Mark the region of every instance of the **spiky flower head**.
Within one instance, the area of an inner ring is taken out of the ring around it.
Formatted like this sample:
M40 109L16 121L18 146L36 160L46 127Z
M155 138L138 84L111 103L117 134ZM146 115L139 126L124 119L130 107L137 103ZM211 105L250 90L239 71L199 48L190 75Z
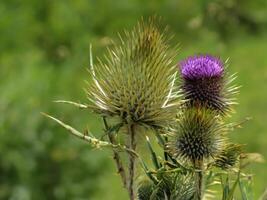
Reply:
M104 61L100 60L99 63L92 67L90 71L94 81L89 85L88 96L93 104L94 110L104 116L116 116L120 118L122 122L128 123L130 121L140 125L151 127L163 127L170 123L174 118L176 113L178 90L175 86L176 70L175 62L174 62L176 51L172 50L168 45L168 39L165 32L160 33L159 28L151 18L147 23L141 22L135 27L133 31L125 33L125 39L121 39L120 43L115 44L113 48L109 49Z
M153 192L153 188L154 186L153 182L152 182L149 180L141 180L143 181L139 183L137 194L138 194L138 200L146 200L150 199L150 197Z
M138 200L163 200L167 199L172 200L192 200L194 195L194 189L193 184L194 186L193 176L190 174L179 174L175 173L170 175L171 174L167 172L163 174L162 173L158 179L158 183L153 183L152 181L148 180L144 180L139 184L138 189Z
M212 111L200 109L188 109L179 116L178 125L174 132L172 136L172 141L167 145L167 149L172 153L174 157L177 157L182 159L191 161L193 164L196 161L210 158L215 156L221 152L224 147L225 139L226 126L224 126L219 118Z
M224 64L219 58L208 55L201 55L197 56L189 57L180 63L180 67L181 75L183 80L182 85L182 89L186 100L189 107L196 106L200 106L208 108L223 114L230 110L230 104L234 104L234 102L231 95L237 92L237 87L233 86L229 88L229 84L236 78L233 76L227 77Z
M231 144L227 144L223 150L215 159L214 165L224 170L228 169L235 166L238 161L240 156L242 152L242 146L238 144L234 144L230 143Z

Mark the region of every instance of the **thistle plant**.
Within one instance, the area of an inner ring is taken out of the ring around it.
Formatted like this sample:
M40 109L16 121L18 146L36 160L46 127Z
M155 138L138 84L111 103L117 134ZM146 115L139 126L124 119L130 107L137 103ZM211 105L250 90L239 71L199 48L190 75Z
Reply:
M175 51L171 50L167 43L168 41L165 35L161 34L156 26L151 21L146 24L142 22L137 25L132 32L125 32L126 40L121 39L121 43L108 50L105 61L101 61L95 66L91 63L91 75L93 79L93 83L89 85L88 93L88 97L92 104L92 110L99 114L104 118L116 118L122 127L127 127L126 131L128 138L128 145L131 150L135 151L136 147L136 142L137 126L140 126L157 130L166 127L174 118L179 101L176 101L178 94L174 85L176 75L175 58ZM134 199L133 183L135 175L135 157L129 154L129 178L127 185L129 192L130 198ZM114 137L110 135L109 139L111 143L116 142ZM119 155L113 155L118 159Z
M232 84L236 75L229 75L223 61L217 57L209 55L202 55L190 57L181 62L178 67L176 57L177 49L171 47L169 37L165 28L162 33L156 18L152 18L147 21L142 21L131 31L119 36L120 41L115 43L97 63L93 62L92 48L90 51L90 65L89 72L91 79L86 89L89 102L84 104L68 101L58 101L56 102L70 104L83 109L87 109L101 116L106 137L97 138L90 132L82 133L54 117L44 114L58 123L74 135L88 142L95 148L108 147L112 149L115 163L123 185L128 191L129 199L150 200L200 200L209 196L209 187L220 181L223 189L223 199L232 199L238 180L243 197L244 190L241 186L241 180L247 176L240 172L242 159L244 158L241 145L229 142L228 134L237 124L225 124L225 119L232 110L235 100L233 95L237 93L238 87ZM146 163L140 153L138 146L143 143L147 144L153 167ZM232 187L229 180L229 174L235 174L237 178ZM144 171L137 177L136 171L139 167ZM128 159L127 163L122 158L122 153L126 153ZM151 138L158 143L157 152L152 142ZM152 136L148 137L148 132L153 132Z
M178 119L178 126L175 135L176 137L169 148L174 156L182 158L184 160L189 160L195 169L198 170L195 174L195 199L202 199L204 188L203 178L205 170L205 165L211 158L216 159L216 157L223 157L222 152L228 151L227 146L227 139L226 135L227 131L227 127L223 121L222 116L229 112L233 103L234 105L232 95L236 93L238 88L234 86L228 86L235 79L232 76L230 80L227 79L223 62L218 58L208 55L201 55L199 56L190 57L180 63L180 68L182 79L182 86L181 86L186 102L182 112L182 116ZM227 159L220 159L221 164L228 160ZM236 154L240 153L236 150Z
M202 199L203 180L204 161L216 156L221 152L224 147L225 139L225 127L214 117L216 117L211 111L202 110L199 108L194 109L190 108L191 109L185 111L178 121L178 126L176 131L174 134L174 138L172 142L168 147L172 153L173 156L181 160L189 161L193 166L196 170L200 170L195 174L195 187L196 199Z

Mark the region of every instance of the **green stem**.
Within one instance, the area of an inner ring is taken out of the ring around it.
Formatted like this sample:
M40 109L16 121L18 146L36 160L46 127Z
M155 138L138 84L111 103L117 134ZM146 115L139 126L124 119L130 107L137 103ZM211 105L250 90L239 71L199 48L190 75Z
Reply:
M193 199L197 200L201 200L203 196L204 185L203 182L204 179L203 178L204 175L203 170L203 160L197 160L194 162L194 166L196 170L195 173L195 198Z
M130 200L134 200L135 198L134 186L135 168L135 156L129 154L129 183L128 187ZM135 133L134 129L133 124L128 124L128 131L130 140L129 143L129 148L134 151L135 151L136 147L135 138Z
M129 154L133 155L131 156L139 157L139 155L134 151L123 145L119 144L113 144L109 142L100 140L92 136L86 135L85 134L80 132L74 128L67 124L66 124L60 120L45 113L40 113L44 116L53 120L70 132L73 135L79 138L84 140L89 143L92 147L98 148L105 147L109 147L120 150L125 151Z
M118 170L118 174L120 174L122 182L124 187L127 188L127 179L124 167L121 159L119 154L116 149L113 148L113 158L116 164L117 170ZM114 133L111 132L106 119L107 118L103 117L103 121L105 128L105 130L107 133L109 140L112 144L117 144L116 139L115 141Z

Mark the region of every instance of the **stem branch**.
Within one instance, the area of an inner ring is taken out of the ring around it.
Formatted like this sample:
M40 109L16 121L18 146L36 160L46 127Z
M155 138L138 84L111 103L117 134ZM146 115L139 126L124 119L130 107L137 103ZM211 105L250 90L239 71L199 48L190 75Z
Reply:
M204 191L203 186L203 160L197 160L194 162L194 166L197 171L195 171L195 199L197 200L201 200L203 195L203 189Z
M73 135L79 138L84 140L90 144L91 144L92 147L98 148L105 147L109 147L123 151L125 151L129 154L135 157L139 157L139 155L134 151L123 145L119 144L113 144L109 142L100 140L96 138L93 136L86 135L80 132L74 128L66 124L60 120L45 113L40 113L43 115L53 120L70 132Z
M128 187L130 200L134 200L135 199L134 186L135 168L135 156L129 154L129 185ZM134 129L133 124L128 124L128 131L130 139L129 149L135 151L136 147L135 138L135 133Z
M116 164L117 170L118 170L118 174L120 174L122 182L124 187L127 188L127 179L124 167L119 154L116 149L113 148L113 158ZM109 127L105 118L103 116L104 127L105 125L105 130L107 133L110 143L114 144L115 145L116 145L116 141L113 133L111 131L110 133Z

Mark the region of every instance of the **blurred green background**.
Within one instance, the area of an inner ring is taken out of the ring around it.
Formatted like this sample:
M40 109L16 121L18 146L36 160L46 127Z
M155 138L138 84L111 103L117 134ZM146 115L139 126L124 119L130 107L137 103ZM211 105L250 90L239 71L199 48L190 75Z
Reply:
M134 26L141 17L147 17L155 14L162 17L165 24L169 25L170 31L175 34L173 45L179 42L181 47L177 62L189 55L200 53L209 53L220 56L224 59L230 58L230 72L238 72L237 83L242 86L233 120L240 121L249 116L254 119L245 124L243 128L235 130L231 135L234 141L246 144L246 150L250 152L258 152L267 157L267 119L267 0L155 0L151 1L137 0L7 0L0 0L0 199L21 200L51 200L56 199L63 200L81 200L85 199L100 200L127 200L126 192L121 188L120 179L111 160L112 152L104 150L99 151L91 149L87 144L71 136L64 130L51 121L40 115L41 110L53 114L68 123L83 130L87 127L98 136L103 134L99 118L87 111L78 110L70 106L52 103L53 100L61 99L87 102L86 96L83 90L86 85L84 80L90 80L86 71L89 61L89 42L93 45L94 56L101 56L106 47L110 45L110 39L117 39L117 33ZM256 200L267 186L267 164L252 164L249 169L250 173L254 174L254 191Z

